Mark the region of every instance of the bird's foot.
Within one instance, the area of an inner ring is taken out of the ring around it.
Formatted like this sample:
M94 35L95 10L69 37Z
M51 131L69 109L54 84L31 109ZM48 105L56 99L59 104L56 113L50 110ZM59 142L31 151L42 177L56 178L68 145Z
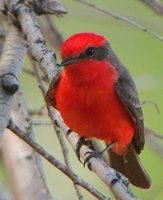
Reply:
M103 155L103 151L100 151L100 152L94 152L94 151L86 152L85 155L89 155L86 158L83 164L84 165L84 168L87 163L89 167L89 163L88 162L90 161L91 158L102 158ZM89 168L90 168L90 167Z
M79 161L82 162L80 158L80 150L82 145L87 145L90 149L94 150L94 148L93 144L90 140L86 140L84 137L82 137L78 140L76 148L76 154Z
M106 148L101 151L97 152L89 151L91 152L86 152L85 155L89 154L87 158L85 159L84 164L84 168L85 166L89 161L91 158L102 158L103 154L106 150L110 150L115 143L114 140L113 142L106 147Z

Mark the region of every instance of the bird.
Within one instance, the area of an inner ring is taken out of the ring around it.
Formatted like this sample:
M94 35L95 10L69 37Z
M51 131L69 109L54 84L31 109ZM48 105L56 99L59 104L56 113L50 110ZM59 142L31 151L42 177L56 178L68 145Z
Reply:
M58 80L52 81L47 92L46 97L47 104L57 109L60 113L64 121L70 129L78 133L82 137L89 139L94 138L105 141L108 144L113 144L109 150L110 166L117 170L126 176L133 185L140 188L146 189L151 187L151 181L138 156L144 148L145 139L144 136L144 120L140 102L135 84L129 72L121 62L115 53L107 40L103 35L92 32L84 32L80 33L76 33L69 37L63 44L61 48L61 53L62 61L60 65L63 69L60 74Z

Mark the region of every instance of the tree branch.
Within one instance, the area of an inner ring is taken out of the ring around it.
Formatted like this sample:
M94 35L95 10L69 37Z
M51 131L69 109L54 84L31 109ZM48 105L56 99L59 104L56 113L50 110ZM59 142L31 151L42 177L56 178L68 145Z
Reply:
M163 136L160 134L159 134L152 130L146 127L145 128L145 133L146 139L151 148L155 150L162 159L163 159L163 146L162 142ZM161 141L160 141L157 139L161 139Z
M17 11L18 19L20 23L26 38L28 42L30 51L33 58L35 60L39 63L40 63L43 69L46 73L49 81L50 80L51 80L54 75L58 74L59 69L58 68L57 66L55 53L51 51L48 51L45 40L43 38L42 34L41 34L38 22L37 17L32 9L27 7L23 5L19 5L18 3L19 7L14 9L18 10Z
M48 51L45 40L44 40L40 30L37 17L35 13L37 9L34 6L33 1L38 7L41 0L28 0L22 1L14 0L14 5L11 0L12 9L9 10L15 18L13 21L18 23L14 24L21 27L23 32L28 43L33 59L40 63L49 81L54 77L57 79L60 72L60 70L57 64L56 59L54 52ZM110 187L114 194L118 199L137 199L128 188L128 181L124 176L112 169L107 166L103 159L98 159L92 158L89 163L90 168ZM86 189L94 195L99 199L108 199L101 194L92 187L82 180L75 174L69 169L57 160L51 155L46 152L41 146L36 143L30 138L17 126L12 122L10 122L9 126L11 130L15 132L19 137L23 139L38 152L64 173L69 176L74 183L80 185ZM76 146L79 139L78 135L70 130L64 123L59 114L55 117L53 108L48 108L54 126L54 121L57 121L57 123L61 128L74 150L76 150ZM109 11L107 11L91 4L88 5L107 14L117 19L123 20L123 21L140 29L152 35L158 39L163 40L163 38L149 30L133 21L124 17ZM37 77L42 91L45 97L46 90L41 75L40 77L39 70L35 72ZM86 152L91 151L87 146L83 145L81 149L81 156L85 161L86 157ZM43 5L46 5L45 0L41 6L40 4L40 9L37 14L43 14L46 12L48 13ZM75 0L82 3L87 1L81 0ZM56 0L48 0L46 2L53 2ZM49 10L50 8L48 5L47 7ZM64 148L62 152L66 151ZM60 134L58 130L57 130L58 134ZM9 115L7 119L9 120Z
M51 45L55 48L54 49L60 50L61 46L62 45L64 40L62 35L59 31L57 27L54 22L54 18L53 20L52 16L46 15L42 21L43 23L40 24L41 28L41 29L43 33L50 45Z
M18 90L19 86L19 75L22 69L23 62L25 55L27 51L26 46L27 46L25 41L23 38L21 33L11 24L9 27L8 31L1 56L0 63L0 115L0 131L2 134L8 124L10 117L10 110L11 112L13 94Z
M116 198L120 200L134 199L138 199L135 196L128 187L128 179L118 172L108 166L106 162L101 158L91 158L89 161L88 165L91 170L96 173L101 180L110 188ZM64 123L59 113L58 114L56 110L56 119L57 123L61 128L61 129L67 138L69 142L72 146L73 150L76 151L77 144L80 138L79 138L78 134L74 132L70 132L70 130ZM87 152L93 151L87 146L83 144L80 150L80 157L85 161L88 155Z
M127 18L127 17L120 15L112 11L104 9L94 4L88 2L84 0L72 0L80 3L81 3L90 7L101 12L114 18L118 20L120 20L126 23L139 29L140 30L141 30L149 34L157 39L161 41L163 41L163 37L152 31L148 29L143 26L132 20Z
M66 175L74 182L84 188L91 193L97 198L100 200L109 200L109 198L107 198L90 185L87 183L82 179L74 173L67 167L60 162L60 161L55 158L50 154L41 146L37 143L33 141L33 139L29 137L29 133L27 134L23 131L12 121L11 120L8 126L9 129L14 132L17 136L23 140L29 145L38 153L41 155L47 160L54 166L64 173Z
M163 140L163 135L159 133L157 133L154 131L146 127L145 128L145 134L148 135L146 136L151 135L156 138L159 139Z
M65 15L67 12L67 10L66 10L61 2L57 0L43 0L45 1L39 0L25 0L25 2L24 3L30 7L32 7L37 15L48 14L53 14L59 17L62 17L64 13Z
M55 53L51 51L48 51L45 40L44 40L40 30L37 17L34 11L35 10L42 14L52 13L57 15L58 16L66 13L66 11L62 4L59 1L55 0L48 0L44 1L40 0L28 0L22 1L14 0L9 1L8 5L5 0L1 0L3 1L0 4L0 10L3 14L11 19L15 25L22 28L24 35L28 42L29 48L31 52L33 58L39 63L40 63L48 76L48 80L52 80L51 79L54 75L58 74L59 70L58 66L57 66ZM37 8L36 6L38 6L38 10Z

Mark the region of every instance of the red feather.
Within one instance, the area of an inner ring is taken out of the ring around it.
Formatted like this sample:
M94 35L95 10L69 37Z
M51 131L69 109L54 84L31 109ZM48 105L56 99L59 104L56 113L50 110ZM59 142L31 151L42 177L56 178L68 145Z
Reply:
M118 77L116 69L107 61L87 60L83 60L75 64L70 65L66 68L64 70L55 91L56 105L62 116L65 122L72 130L76 131L79 135L87 138L94 137L110 142L115 141L117 145L114 145L113 150L120 154L124 153L127 146L131 141L132 138L135 131L134 124L132 120L127 111L117 96L114 87L114 85Z
M75 34L70 37L65 41L61 51L61 56L63 59L69 57L75 57L79 55L79 53L83 52L85 49L91 46L98 47L104 45L104 44L106 41L105 37L104 36L93 33L77 33L79 34Z

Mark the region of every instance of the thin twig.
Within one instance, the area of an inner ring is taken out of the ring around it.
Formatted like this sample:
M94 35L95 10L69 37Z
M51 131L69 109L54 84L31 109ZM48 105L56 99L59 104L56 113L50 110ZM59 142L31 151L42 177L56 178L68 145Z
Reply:
M64 39L62 35L59 31L57 27L54 22L54 18L53 20L52 16L46 15L45 18L46 22L46 26L48 26L48 27L45 31L44 29L45 32L47 30L49 33L49 37L47 38L49 41L51 45L52 43L55 49L57 45L58 48L59 50L64 41Z
M145 132L146 136L151 135L159 139L163 140L163 135L159 133L157 133L154 131L146 127L145 128Z
M84 188L92 194L97 198L100 200L108 200L110 199L106 197L86 182L73 172L67 167L60 162L60 161L55 158L49 153L40 145L34 141L32 140L34 139L30 138L28 134L27 134L18 127L14 122L10 120L10 122L8 126L9 129L14 132L17 136L23 140L29 145L37 152L41 155L47 160L54 166L57 168L70 178L74 183L79 185Z
M28 111L28 112L30 116L39 115L41 116L47 114L47 110L44 108L47 106L43 105L41 108L37 109L33 109Z
M124 22L141 30L151 35L161 41L163 41L163 37L152 31L148 29L143 26L132 20L127 18L127 17L120 15L112 11L108 10L106 10L94 4L88 2L84 0L72 0L78 2L93 8L101 12L114 18L118 20L120 20Z
M32 70L25 68L23 68L23 73L24 71L27 75L28 74L32 76L35 76L34 72ZM46 82L47 82L47 78L44 76L42 76L43 80Z
M34 73L31 69L23 68L23 72L24 72L30 75L34 76Z
M32 125L36 126L40 125L44 126L47 125L45 126L53 125L53 123L49 121L40 121L32 120L31 124L32 122Z
M150 100L145 100L141 102L142 107L143 106L147 104L150 104L154 106L158 114L159 113L160 115L160 110L157 104L154 102Z
M163 147L162 140L160 141L159 142L158 137L159 139L163 139L163 136L161 135L150 129L145 127L145 132L146 140L150 146L152 148L156 151L159 156L163 159Z

